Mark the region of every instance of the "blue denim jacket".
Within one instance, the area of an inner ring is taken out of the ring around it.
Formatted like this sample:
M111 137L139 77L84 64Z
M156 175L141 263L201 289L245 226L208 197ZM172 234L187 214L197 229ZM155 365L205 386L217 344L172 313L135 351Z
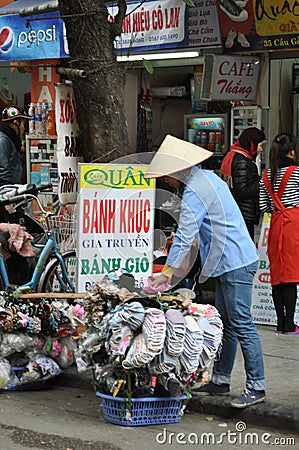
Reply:
M203 282L210 277L215 277L258 261L259 254L249 234L242 215L226 183L211 171L194 166L185 182L185 188L182 201L178 228L166 262L170 266L178 268L191 247L194 239L198 238L202 268L199 282Z

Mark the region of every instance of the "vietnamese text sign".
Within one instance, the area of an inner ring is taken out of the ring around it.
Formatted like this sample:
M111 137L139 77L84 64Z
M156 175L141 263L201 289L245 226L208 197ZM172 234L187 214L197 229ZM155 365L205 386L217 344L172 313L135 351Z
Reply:
M252 305L252 314L253 318L256 323L264 324L275 325L277 320L275 309L272 298L271 280L270 275L269 262L267 252L267 245L270 226L270 214L264 214L258 246L260 257L258 269L255 275L253 284ZM295 322L299 322L299 298L297 295L297 302L295 318Z
M59 181L59 189L58 193L60 203L64 204L76 203L78 191L78 169L77 165L79 161L83 161L81 154L80 142L78 138L79 130L74 99L73 87L65 84L58 84L56 87L56 102L55 109L57 140L57 154Z
M255 100L260 66L258 57L240 56L216 55L213 58L212 68L205 59L202 87L210 83L211 97L212 100L228 100L232 101L237 100L245 100L243 101ZM205 99L206 98L203 94L201 98Z
M79 229L77 247L77 255L79 263L78 290L83 292L93 283L99 282L110 271L124 269L133 275L136 281L136 286L141 287L146 284L147 277L152 274L152 245L154 221L154 207L155 181L144 179L148 166L141 165L109 164L81 164L79 167L80 193L78 200L78 217Z
M299 9L299 5L297 1L268 0L249 0L245 2L240 2L238 15L234 16L230 13L229 7L225 7L221 2L217 2L219 21L223 43L223 52L228 53L262 51L270 51L293 50L299 48L299 40L298 35L299 27L298 23Z
M159 2L155 0L148 0L141 3L135 2L127 2L127 13L122 26L123 31L120 37L116 39L115 44L118 53L124 53L124 51L132 53L177 48L220 46L221 40L217 12L216 0L195 1L193 7L187 7L185 3L181 0L163 0L163 2ZM110 20L113 20L118 11L118 5L110 5L108 9L110 16Z
M188 26L189 46L203 47L212 46L221 46L221 41L219 25L217 11L216 0L208 0L204 1L200 0L194 0L194 7L188 7Z
M115 45L119 53L130 50L141 51L168 48L175 48L183 46L187 46L186 19L186 4L180 0L164 0L164 2L153 0L142 2L128 2L126 15L122 25L122 33L120 37L116 38ZM118 9L117 5L108 6L111 21L116 16Z
M52 103L55 104L55 83L58 83L60 78L55 69L55 65L57 65L59 60L56 59L52 60L46 59L48 60L39 60L39 64L33 66L31 74L31 101L35 103L40 102ZM44 66L41 65L44 64Z

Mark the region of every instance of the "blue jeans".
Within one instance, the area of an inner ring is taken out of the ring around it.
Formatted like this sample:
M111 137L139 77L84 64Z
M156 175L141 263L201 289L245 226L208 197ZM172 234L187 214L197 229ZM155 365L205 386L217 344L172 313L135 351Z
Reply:
M219 384L230 384L231 375L236 355L238 341L239 341L244 360L246 376L246 386L248 389L265 390L264 369L262 351L260 340L251 315L251 306L252 286L253 278L257 268L257 262L250 265L226 273L218 277L216 281L216 291L215 306L221 315L224 326L223 345L219 360L214 363L212 382Z

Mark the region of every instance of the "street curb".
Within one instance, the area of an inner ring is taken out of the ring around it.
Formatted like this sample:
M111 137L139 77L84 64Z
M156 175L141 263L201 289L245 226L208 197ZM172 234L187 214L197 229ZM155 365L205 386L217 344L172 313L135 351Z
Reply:
M265 402L243 409L232 408L229 403L233 397L227 396L193 395L188 404L187 410L200 413L209 414L229 419L236 419L255 426L275 428L276 430L287 431L292 431L299 432L299 407L292 408L266 400ZM92 380L92 375L91 371L80 373L72 366L55 378L55 384L63 386L90 390L94 391Z
M299 432L299 407L290 409L288 406L278 404L265 400L265 402L242 409L233 408L229 405L233 397L227 396L200 396L197 395L192 397L188 405L188 410L207 414L211 414L229 419L237 419L256 426L269 427L274 428L278 430L292 431Z

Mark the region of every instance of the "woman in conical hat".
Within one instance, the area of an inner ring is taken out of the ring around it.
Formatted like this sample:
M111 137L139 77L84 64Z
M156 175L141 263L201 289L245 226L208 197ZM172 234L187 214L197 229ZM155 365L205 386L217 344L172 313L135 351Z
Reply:
M156 178L169 175L189 168L204 161L212 156L213 153L196 145L169 135L167 135L152 160L145 176L145 178Z
M174 269L179 268L196 238L198 242L202 266L199 281L203 282L210 277L216 278L216 290L215 305L221 315L224 325L224 337L221 357L214 365L211 382L201 387L200 391L212 394L229 392L232 371L235 359L238 340L240 343L245 363L246 379L246 390L230 403L232 407L243 408L261 402L265 399L264 367L260 340L251 316L251 304L252 284L259 257L257 250L249 234L242 215L226 183L211 170L202 169L199 164L209 157L212 153L195 145L168 135L162 143L149 166L146 177L155 178L169 176L184 183L184 189L181 206L178 228L164 268L152 285L156 287L163 283L170 282Z

